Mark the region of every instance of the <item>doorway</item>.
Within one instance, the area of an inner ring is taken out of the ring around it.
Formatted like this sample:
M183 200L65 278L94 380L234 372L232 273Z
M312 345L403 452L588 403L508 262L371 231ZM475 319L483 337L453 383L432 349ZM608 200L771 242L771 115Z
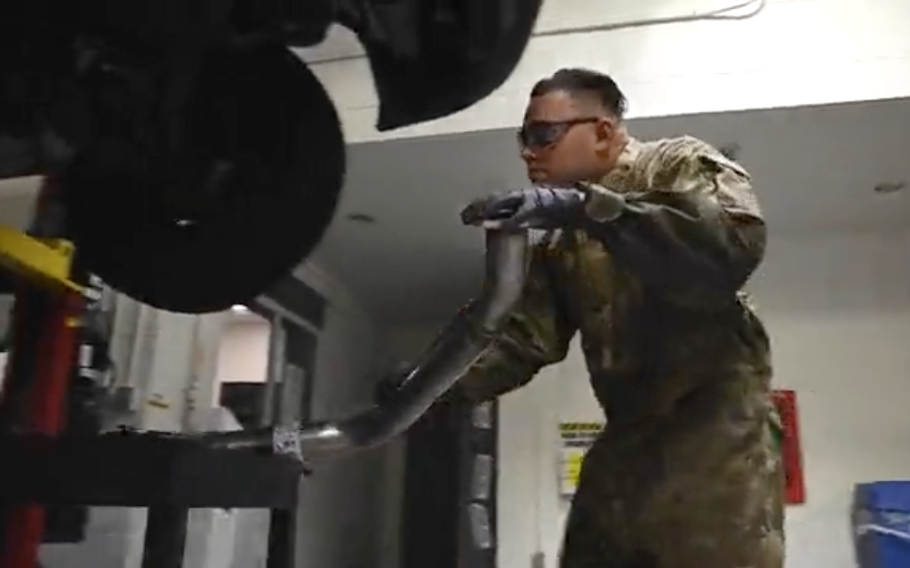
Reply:
M497 403L491 402L475 406L456 404L437 405L408 431L405 464L405 486L401 537L402 549L402 564L404 568L423 568L430 565L439 568L494 568L496 560L496 513Z
M318 337L316 332L295 319L273 313L267 308L255 304L249 307L236 305L232 310L231 319L224 332L220 348L217 376L220 391L218 398L221 405L231 410L243 428L252 428L273 423L307 419L312 391L311 384L315 366Z

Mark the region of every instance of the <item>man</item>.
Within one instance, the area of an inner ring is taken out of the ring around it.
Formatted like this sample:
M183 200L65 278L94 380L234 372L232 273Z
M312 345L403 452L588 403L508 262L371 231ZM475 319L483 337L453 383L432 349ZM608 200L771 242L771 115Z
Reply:
M491 399L526 384L541 367L563 360L573 334L580 332L593 390L607 417L607 427L587 455L567 525L561 561L563 568L783 568L782 472L775 439L775 416L770 399L771 368L768 337L741 289L763 257L767 233L746 171L707 143L689 137L643 142L630 137L622 121L627 101L611 77L588 70L564 69L535 85L518 138L532 187L474 202L461 214L467 224L543 229L546 236L535 244L525 293L492 350L458 383L452 394L474 402Z

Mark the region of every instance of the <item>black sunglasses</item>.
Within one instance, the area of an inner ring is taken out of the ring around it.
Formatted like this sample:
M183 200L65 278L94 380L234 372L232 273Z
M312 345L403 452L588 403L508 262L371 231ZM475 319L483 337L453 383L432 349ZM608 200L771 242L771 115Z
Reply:
M573 127L580 124L595 123L601 119L597 117L585 117L559 121L531 121L524 124L519 130L517 134L519 144L522 148L535 149L545 148L556 143Z

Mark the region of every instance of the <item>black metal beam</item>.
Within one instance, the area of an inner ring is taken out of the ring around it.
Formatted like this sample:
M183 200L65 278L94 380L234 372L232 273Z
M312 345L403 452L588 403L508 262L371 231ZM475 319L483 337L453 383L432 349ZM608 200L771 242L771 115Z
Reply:
M0 461L17 466L0 468L0 502L15 504L69 504L134 507L167 506L194 508L295 508L303 465L283 457L259 455L250 451L208 448L197 442L167 435L114 433L93 437L52 439L34 436L0 436Z

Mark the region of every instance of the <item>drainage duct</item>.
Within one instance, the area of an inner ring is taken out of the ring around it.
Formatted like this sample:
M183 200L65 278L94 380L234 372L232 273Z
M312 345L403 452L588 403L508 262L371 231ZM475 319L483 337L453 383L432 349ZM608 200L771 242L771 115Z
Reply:
M206 439L216 447L266 450L291 456L308 463L339 457L383 444L409 428L444 394L456 383L490 346L504 319L514 307L523 292L529 258L529 244L527 231L512 232L489 229L486 234L486 260L484 285L481 295L457 316L421 358L405 373L396 391L381 404L355 415L338 420L302 425L280 426L260 430L209 434Z

